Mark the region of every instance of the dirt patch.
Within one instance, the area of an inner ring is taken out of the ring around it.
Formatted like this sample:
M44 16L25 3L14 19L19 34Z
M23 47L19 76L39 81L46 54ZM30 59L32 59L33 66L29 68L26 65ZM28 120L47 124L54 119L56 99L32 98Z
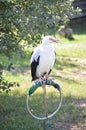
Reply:
M61 122L57 122L59 123L55 124L55 129L58 130L86 130L86 124L77 123L73 123Z

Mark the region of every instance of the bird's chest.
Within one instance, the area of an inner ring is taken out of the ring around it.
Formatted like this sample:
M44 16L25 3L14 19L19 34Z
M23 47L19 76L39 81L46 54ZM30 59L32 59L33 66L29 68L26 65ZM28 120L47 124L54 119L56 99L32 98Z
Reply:
M52 48L46 48L48 49L43 49L40 54L39 65L37 67L37 71L36 72L37 76L39 76L43 74L44 73L49 73L50 69L52 69L53 66L55 61L55 50Z
M53 49L51 48L52 49L44 50L45 51L41 54L40 59L40 66L43 68L48 69L52 68L53 65L55 61L55 53Z
M50 51L44 52L44 55L42 55L42 60L49 63L52 61L53 61L53 60L55 56L54 50L53 52L52 50Z

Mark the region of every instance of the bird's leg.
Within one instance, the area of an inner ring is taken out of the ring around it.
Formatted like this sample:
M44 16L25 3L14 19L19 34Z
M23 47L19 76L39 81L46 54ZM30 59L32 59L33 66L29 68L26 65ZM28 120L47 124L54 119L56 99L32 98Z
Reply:
M46 83L49 79L49 75L47 74L46 73L45 77Z
M46 82L49 82L51 86L51 79L50 79L48 74L45 75Z
M46 117L48 116L48 109L46 97L46 86L44 82L42 85L42 86L44 94L43 95L44 105L45 109Z
M48 74L45 75L47 80L48 78L49 80L49 75Z
M40 75L39 80L41 84L42 87L44 83L44 78L41 76Z
M44 81L44 78L41 76L39 76L39 78L35 80L34 81L35 84L38 84L40 82L41 83L41 87Z

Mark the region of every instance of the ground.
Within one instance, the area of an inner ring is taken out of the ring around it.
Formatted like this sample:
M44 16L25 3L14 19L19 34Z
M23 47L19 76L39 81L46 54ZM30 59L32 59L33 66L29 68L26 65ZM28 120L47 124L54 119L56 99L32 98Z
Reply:
M57 45L56 50L57 53L56 62L51 74L50 77L54 79L61 84L62 88L63 99L61 108L57 114L56 113L55 122L52 117L52 119L53 123L56 129L54 130L86 130L86 35L86 31L81 30L76 32L79 34L74 34L75 41L69 41L65 39L62 40L62 44L61 45ZM20 83L20 87L17 87L11 88L11 90L8 94L4 92L0 94L0 129L3 130L35 130L43 130L42 124L43 123L34 119L33 119L27 111L26 106L26 96L28 92L28 90L33 83L31 82L30 67L30 63L29 65L30 60L30 56L31 52L34 49L30 48L32 49L28 51L26 57L22 58L21 59L19 55L14 55L13 59L10 60L0 55L0 63L3 64L8 64L13 63L14 69L7 71L5 67L4 71L4 75L8 81L16 81ZM37 96L40 96L39 93L36 93L36 100ZM41 111L41 107L39 104L38 113L40 109ZM33 101L35 107L35 101ZM53 98L50 98L50 102L51 100Z

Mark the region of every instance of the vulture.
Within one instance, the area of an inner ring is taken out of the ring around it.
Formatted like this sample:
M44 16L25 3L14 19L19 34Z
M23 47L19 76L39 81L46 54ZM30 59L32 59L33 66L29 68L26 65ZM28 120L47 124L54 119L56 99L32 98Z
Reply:
M60 41L55 38L56 37L50 36L45 36L43 39L41 44L35 48L31 56L30 63L31 67L31 71L32 81L35 81L37 79L44 78L45 76L47 79L52 69L55 62L56 57L56 53L55 46L52 44L56 42L57 43Z

